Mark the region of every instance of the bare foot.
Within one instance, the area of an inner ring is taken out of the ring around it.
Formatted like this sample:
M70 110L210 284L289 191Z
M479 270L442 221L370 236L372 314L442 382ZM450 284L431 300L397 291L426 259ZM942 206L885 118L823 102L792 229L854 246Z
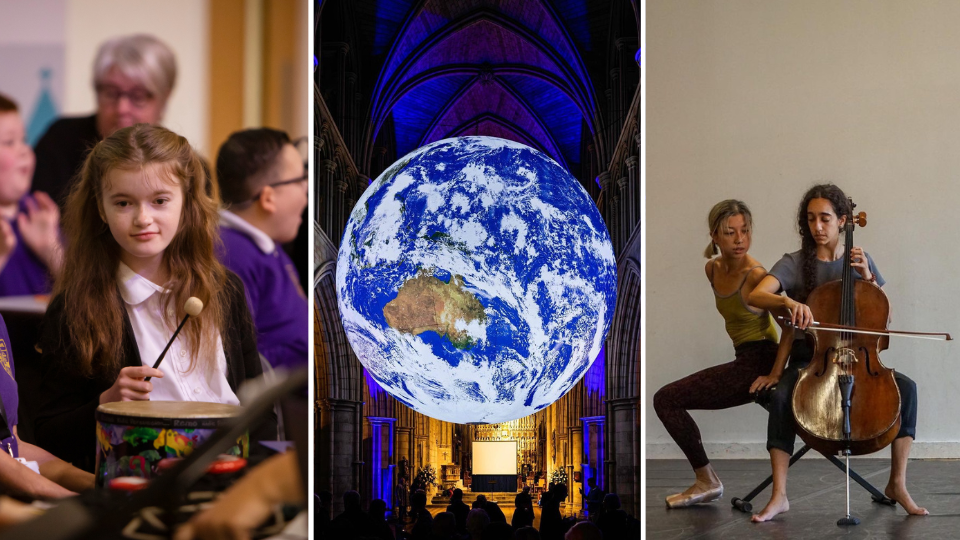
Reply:
M889 482L884 491L885 495L899 504L911 515L918 515L922 516L929 515L929 512L924 508L918 506L914 501L904 486L898 486Z
M756 523L769 521L779 514L787 512L789 509L789 502L785 492L784 494L774 493L768 503L759 514L752 514L751 521Z

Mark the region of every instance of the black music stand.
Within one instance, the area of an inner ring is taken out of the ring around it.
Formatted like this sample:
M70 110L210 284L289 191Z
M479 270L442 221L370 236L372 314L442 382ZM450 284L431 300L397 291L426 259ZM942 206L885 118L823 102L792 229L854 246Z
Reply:
M772 483L773 479L771 474L744 498L734 497L731 501L732 506L742 512L751 513L753 508L751 501ZM875 487L851 469L849 473L850 477L871 494L873 501L879 503L892 506L897 502L887 497ZM769 402L769 397L775 386L757 393L756 402L766 409ZM812 449L806 444L792 455L789 462L789 467L793 466L801 457ZM835 456L821 453L826 458L839 469L846 474L847 466Z

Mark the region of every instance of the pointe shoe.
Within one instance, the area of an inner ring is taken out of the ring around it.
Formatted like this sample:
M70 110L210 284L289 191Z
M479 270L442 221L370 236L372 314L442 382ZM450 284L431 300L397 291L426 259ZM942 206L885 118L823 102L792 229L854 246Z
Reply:
M722 484L720 486L703 492L686 495L679 493L666 497L666 503L668 508L679 508L691 506L695 504L711 502L721 498L723 494L723 487Z

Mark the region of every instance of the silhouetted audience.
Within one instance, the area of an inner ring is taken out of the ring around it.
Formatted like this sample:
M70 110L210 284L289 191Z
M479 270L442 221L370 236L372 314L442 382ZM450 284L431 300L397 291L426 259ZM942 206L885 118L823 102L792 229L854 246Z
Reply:
M343 540L536 540L622 540L640 538L640 522L623 511L617 494L607 494L603 499L602 508L594 513L596 521L579 522L573 517L563 518L560 507L569 494L565 484L551 484L549 490L543 494L540 531L532 526L534 515L529 489L525 489L516 496L513 524L508 524L498 504L479 494L474 509L465 512L462 530L457 513L468 509L463 500L463 490L454 490L448 510L433 516L427 509L427 498L424 490L418 490L410 496L412 526L409 533L403 531L402 522L395 535L386 519L387 504L379 499L371 501L368 512L362 512L361 495L354 490L343 494L344 510L324 528L324 515L329 516L331 495L327 492L317 493L316 538ZM596 482L590 482L592 490L596 489Z
M542 507L540 532L542 540L560 540L565 532L563 521L560 511L560 504L567 498L567 489L565 485L561 484L558 485L551 483L549 491L545 493L542 499Z
M589 488L586 494L585 501L589 519L594 522L596 521L597 514L600 513L604 494L598 485L594 477L590 477L587 481Z
M568 531L564 537L564 540L602 540L605 538L626 539L626 537L621 536L609 537L602 533L600 529L591 522L586 521L577 523Z
M466 527L470 540L481 540L481 535L483 530L490 522L489 516L484 509L476 508L470 511L467 516Z
M381 540L394 540L394 535L392 530L386 520L386 516L387 506L386 502L380 499L376 499L370 502L367 514L367 522L363 534L365 539L367 538Z
M490 519L491 523L507 523L506 517L505 515L496 502L488 501L484 504L483 508L487 513Z
M513 537L514 540L542 540L539 531L532 526L526 526L516 530Z
M492 522L484 528L480 537L483 540L509 540L513 535L513 530L511 526L505 522Z
M463 502L463 491L460 489L454 489L451 499L451 503L447 506L446 510L454 515L456 519L456 529L459 534L466 534L466 518L471 508L464 503Z
M440 512L433 518L432 529L432 540L457 540L456 531L457 522L453 513L449 512Z
M316 511L314 529L316 538L322 538L325 531L329 529L332 513L332 494L328 491L323 490L316 494Z
M426 508L426 493L422 490L417 490L411 497L411 517L415 520L415 524L411 531L411 535L414 540L429 540L432 533L433 527L432 525L433 517Z
M331 521L328 537L340 540L348 540L359 539L360 535L364 533L368 519L367 514L362 510L360 493L354 491L348 491L343 494L344 511Z
M597 520L597 525L606 538L627 538L628 515L621 508L621 503L618 495L614 493L610 493L605 496L603 500L603 512Z
M515 508L511 523L515 530L528 526L532 526L535 517L532 505L532 499L529 493L529 487L524 487L522 492L517 494L515 498Z

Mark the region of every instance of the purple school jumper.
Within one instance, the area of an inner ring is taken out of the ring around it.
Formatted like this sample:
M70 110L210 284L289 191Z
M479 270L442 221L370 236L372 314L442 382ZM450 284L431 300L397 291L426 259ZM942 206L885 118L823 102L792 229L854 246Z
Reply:
M264 253L250 235L225 225L227 218L223 219L220 230L224 246L222 262L242 279L246 291L247 299L257 331L257 343L259 352L275 367L300 368L308 363L308 305L293 263L283 249L275 245L271 253ZM240 218L232 214L233 222Z
M0 374L0 396L4 404L6 423L11 436L0 440L0 451L12 453L14 457L20 456L16 438L12 435L14 426L18 423L18 389L15 377L15 371L8 331L2 317L0 317L0 366L3 370Z
M52 285L52 278L46 266L25 244L19 230L16 219L10 222L16 236L17 244L0 274L0 296L16 296L42 294L50 294Z

